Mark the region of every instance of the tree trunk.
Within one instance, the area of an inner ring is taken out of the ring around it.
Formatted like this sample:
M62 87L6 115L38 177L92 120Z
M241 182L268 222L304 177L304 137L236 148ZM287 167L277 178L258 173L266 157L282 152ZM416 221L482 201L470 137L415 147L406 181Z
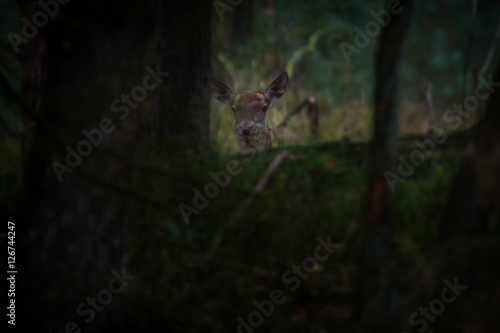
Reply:
M20 55L23 67L23 96L7 91L7 96L17 96L17 103L23 106L25 122L23 137L24 146L22 171L12 210L7 217L16 224L16 255L19 260L16 296L16 326L22 331L63 331L66 323L76 317L75 308L78 303L102 288L104 281L109 280L112 269L119 270L126 265L123 234L128 199L99 184L90 182L82 174L100 177L123 185L130 181L130 167L105 159L95 151L116 141L115 150L127 149L130 154L137 141L130 138L132 130L117 128L123 123L110 111L110 101L133 84L119 85L128 81L143 83L144 66L130 66L141 61L130 50L123 46L123 40L113 39L107 34L97 34L96 18L88 15L94 7L87 3L72 2L60 7L61 20L53 20L22 48ZM76 143L86 141L81 131L99 128L99 119L111 118L117 129L113 132L102 136L102 145L93 146L93 152L83 155L82 161L59 181L51 164L55 161L67 164L65 145L77 150ZM21 1L19 17L33 17L33 12L41 10L34 1ZM98 327L109 319L96 317L93 326ZM99 24L109 23L109 17L101 15ZM69 41L70 48L64 48L64 41ZM111 52L102 49L110 44ZM138 37L127 34L128 39ZM120 52L120 46L128 52Z
M388 171L394 172L396 161L398 131L397 108L398 73L404 39L409 24L412 5L412 1L401 1L402 13L392 15L390 23L385 27L379 40L375 61L376 84L375 95L374 130L372 145L372 167L369 185L367 213L363 230L364 234L364 250L362 282L363 286L363 300L360 307L364 313L368 326L373 328L390 327L388 322L380 320L380 315L389 311L389 292L387 284L387 259L389 242L388 237L391 225L391 207L392 195L384 174Z
M248 47L248 44L251 39L252 35L253 11L253 0L245 0L233 9L233 21L231 35L231 53L236 56L236 55L240 54L239 51L244 50Z
M491 95L485 115L479 123L470 130L471 140L466 150L465 158L453 181L444 215L439 227L439 245L444 249L438 273L440 279L457 277L460 284L469 286L457 304L453 303L435 323L435 330L441 332L461 332L465 331L486 332L496 329L499 303L493 287L498 281L497 261L500 250L498 243L498 227L500 219L500 134L498 130L500 126L500 92L497 88ZM500 65L493 81L500 82ZM440 292L436 289L435 294Z
M159 1L159 20L160 38L159 42L161 71L169 73L163 83L161 88L156 90L159 115L158 150L163 152L168 151L169 155L184 155L196 152L207 146L209 142L210 117L209 110L209 91L207 87L207 78L211 71L210 55L211 37L211 1L205 0L190 2L176 2L175 6L171 6L169 1Z

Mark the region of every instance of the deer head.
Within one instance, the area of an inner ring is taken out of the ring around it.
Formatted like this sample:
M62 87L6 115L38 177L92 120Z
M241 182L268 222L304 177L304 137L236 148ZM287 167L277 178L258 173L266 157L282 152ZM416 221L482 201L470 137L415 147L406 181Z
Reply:
M258 150L264 150L272 147L271 138L266 116L271 104L282 96L286 91L288 76L285 71L269 85L265 92L259 91L243 91L235 94L223 83L214 78L210 78L210 84L216 99L230 106L235 120L235 130L238 138L238 142L241 152L251 148Z

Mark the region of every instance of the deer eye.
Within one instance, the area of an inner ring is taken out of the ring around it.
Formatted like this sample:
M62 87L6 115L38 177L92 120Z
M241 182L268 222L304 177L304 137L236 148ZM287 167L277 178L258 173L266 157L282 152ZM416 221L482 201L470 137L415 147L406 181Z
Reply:
M265 112L269 109L268 106L264 106L264 108L263 106L261 110L264 112Z

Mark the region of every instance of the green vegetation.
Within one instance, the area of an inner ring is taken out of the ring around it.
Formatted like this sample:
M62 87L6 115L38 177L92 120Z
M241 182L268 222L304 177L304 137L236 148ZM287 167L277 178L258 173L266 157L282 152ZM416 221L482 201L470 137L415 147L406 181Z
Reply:
M269 294L276 288L284 290L287 301L275 308L275 313L265 320L261 330L269 332L281 332L286 329L296 332L309 332L312 324L316 331L349 325L353 309L352 305L359 295L354 286L358 265L360 228L363 217L369 161L364 157L346 156L345 147L330 148L320 151L315 148L293 148L264 191L258 194L234 227L225 230L221 245L206 263L204 259L214 240L233 217L280 149L260 154L255 160L243 166L241 173L231 178L231 182L196 215L190 215L190 224L186 226L179 212L166 216L156 210L150 210L145 217L142 209L129 225L129 257L132 271L141 272L141 279L135 280L132 298L143 300L146 305L138 315L148 318L160 316L178 328L200 331L207 325L224 327L228 332L227 323L236 331L238 316L245 317L255 309L252 302L269 299ZM437 154L420 166L415 175L398 186L396 194L397 205L393 239L399 260L409 264L427 262L431 245L436 243L437 224L444 206L452 177L455 173L459 160L453 151ZM174 197L191 206L194 188L201 189L213 180L208 173L225 170L227 162L235 159L233 154L214 159L213 152L199 158L200 163L190 178L189 184L173 193L167 184L156 184L156 196L165 198ZM298 265L307 257L312 255L318 236L328 237L342 246L326 260L318 265L307 279L302 280L299 288L293 292L281 276L293 265ZM402 288L414 290L416 281L402 282ZM408 318L397 318L404 328ZM359 156L367 156L364 150Z

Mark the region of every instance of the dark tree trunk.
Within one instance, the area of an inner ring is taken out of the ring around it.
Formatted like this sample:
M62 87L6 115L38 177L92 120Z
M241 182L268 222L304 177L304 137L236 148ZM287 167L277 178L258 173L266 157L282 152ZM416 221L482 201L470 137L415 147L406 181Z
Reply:
M500 218L500 133L498 129L500 125L500 91L496 88L490 97L485 115L475 127L470 130L471 139L461 166L454 178L443 217L439 227L439 245L442 250L438 274L441 279L457 277L460 284L469 286L461 296L460 302L453 303L435 323L435 330L442 332L461 332L465 331L486 332L496 329L499 304L498 298L498 288L493 288L500 275L497 265L491 265L497 261L500 254L498 243L498 233ZM500 65L493 81L500 82ZM478 307L483 310L477 312ZM436 289L435 294L440 292Z
M253 0L243 0L239 5L234 8L233 15L233 21L231 35L231 50L233 54L238 54L238 52L247 48L252 36L253 10Z
M169 1L160 1L159 25L160 33L159 48L161 53L160 58L160 71L169 73L161 88L156 90L159 113L159 128L157 142L159 151L168 151L170 155L183 155L195 152L207 146L209 139L210 116L209 111L209 91L207 87L207 78L211 71L210 53L211 39L211 18L212 2L207 0L190 2L176 2L175 6L171 6Z
M388 237L391 225L391 205L392 193L384 175L388 171L395 171L397 148L398 126L397 109L398 75L404 39L409 24L412 5L412 1L400 1L404 11L398 14L392 15L390 23L385 27L378 41L378 48L375 60L376 86L375 93L374 130L372 145L372 168L369 183L368 203L364 229L364 250L362 282L363 286L363 301L360 307L367 317L367 326L376 328L390 327L388 322L380 319L382 314L389 311L389 292L387 282L388 247L389 243Z
M21 49L20 57L23 65L23 95L7 90L8 94L17 96L17 104L23 105L25 124L23 136L24 146L20 186L8 219L16 223L16 247L19 275L18 280L19 292L16 296L18 313L16 324L20 331L63 331L66 323L76 319L85 331L85 322L74 312L77 304L103 287L104 281L109 280L112 269L120 270L125 264L123 231L128 199L99 184L89 181L84 175L95 176L122 184L130 182L130 167L104 159L95 151L116 141L116 150L127 149L127 154L134 150L135 139L127 139L133 135L117 129L121 124L118 117L111 113L109 96L115 96L141 81L145 71L142 64L137 68L130 65L139 61L121 41L95 33L96 22L86 14L92 11L89 3L71 2L60 8L60 14L64 19L51 21ZM70 173L65 173L60 182L51 166L54 160L66 165L66 144L76 150L76 143L85 138L81 130L98 128L99 120L109 116L117 128L115 132L103 136L102 146L96 145L91 153ZM32 17L37 10L36 1L21 1L19 16ZM96 318L93 324L96 329L109 318ZM102 15L100 23L110 23L110 17ZM102 45L110 45L111 52L103 51ZM133 75L133 82L117 86L128 80ZM64 41L69 42L70 48L64 48ZM129 52L120 52L120 46ZM106 98L97 98L101 92ZM99 68L100 62L106 65Z

